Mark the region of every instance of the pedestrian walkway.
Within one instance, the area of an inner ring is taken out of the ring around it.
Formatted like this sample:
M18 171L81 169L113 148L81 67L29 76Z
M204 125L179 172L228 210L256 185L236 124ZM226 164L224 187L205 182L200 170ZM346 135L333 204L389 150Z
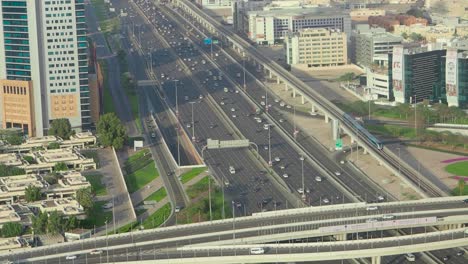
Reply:
M207 176L211 175L211 174L205 171L201 173L193 178L189 181L184 184L183 183L184 189L186 189L191 186L195 184L202 179Z
M142 202L143 201L149 196L158 190L162 187L164 187L164 185L162 177L158 176L158 177L149 183L144 187L135 192L130 195L133 205L135 206Z
M167 196L165 198L153 205L153 207L148 208L147 211L137 217L138 221L141 222L143 221L165 205L165 204L169 202L169 200ZM168 215L167 217L169 217Z

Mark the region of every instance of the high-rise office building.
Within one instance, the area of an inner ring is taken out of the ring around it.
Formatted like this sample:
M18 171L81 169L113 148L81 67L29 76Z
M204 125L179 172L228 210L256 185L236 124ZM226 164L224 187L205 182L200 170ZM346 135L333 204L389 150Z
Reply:
M0 105L3 128L16 127L22 128L27 135L34 136L42 136L49 127L50 121L60 118L67 118L75 130L91 125L91 117L89 104L88 71L86 28L84 9L84 0L1 0L0 5L0 90ZM23 110L19 114L18 109Z

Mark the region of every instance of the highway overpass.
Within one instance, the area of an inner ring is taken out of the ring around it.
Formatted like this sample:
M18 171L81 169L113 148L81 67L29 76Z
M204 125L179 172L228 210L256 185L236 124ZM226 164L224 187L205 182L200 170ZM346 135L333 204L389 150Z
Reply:
M278 83L284 83L286 89L292 89L294 97L297 94L303 97L303 101L309 101L312 105L311 112L319 111L323 113L327 122L330 119L337 120L342 131L347 134L367 152L373 155L376 159L390 170L396 175L401 176L404 181L418 190L423 197L436 196L446 196L447 194L425 178L425 177L401 160L394 154L390 151L380 150L373 141L358 129L344 117L344 112L315 91L311 89L304 83L272 60L267 58L257 51L253 45L234 33L226 29L217 21L202 11L194 3L184 0L178 0L175 4L181 9L193 17L216 36L234 47L238 51L252 60L265 70L271 77L276 77Z

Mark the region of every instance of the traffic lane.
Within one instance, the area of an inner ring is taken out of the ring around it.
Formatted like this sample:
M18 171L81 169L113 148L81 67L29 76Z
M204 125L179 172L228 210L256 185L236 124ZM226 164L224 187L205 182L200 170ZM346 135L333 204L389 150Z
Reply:
M333 195L331 196L333 197L339 197L341 196L339 191L335 190L332 190L328 189L330 190L325 190L325 193ZM316 195L319 197L315 197L316 203L319 204L322 202L323 195ZM229 87L230 85L231 84L227 83L225 79L220 81L223 84L219 87L223 87L225 86ZM250 105L243 105L248 109L253 107ZM273 149L276 144L275 143L277 142L273 142ZM291 152L284 156L290 156ZM286 147L282 150L288 150L288 148ZM304 170L309 171L309 167ZM337 202L342 201L339 198ZM295 153L295 152L293 149L292 151ZM241 106L242 109L243 107L243 106ZM275 141L275 139L272 140ZM218 61L220 61L219 59ZM297 188L299 188L298 186ZM321 188L323 188L322 186Z
M354 190L360 193L364 192L363 198L368 196L368 200L376 200L376 195L369 186L364 184L365 182L361 179L355 179L352 177L341 177L339 178ZM258 102L265 101L264 97L267 92L256 83L256 81L246 76L246 81L247 79L249 84L247 91ZM338 171L345 175L342 176L348 176L349 173L340 166L329 159L324 159L326 155L314 155L324 166L333 172ZM279 111L279 102L275 102L275 96L269 92L267 98L269 98L268 104L272 103L272 107L269 114L278 121L282 118ZM312 153L317 152L317 147L310 144L308 140L304 140L304 136L300 133L297 137L297 141L308 149ZM223 63L225 68L230 68L229 73L242 71L237 64ZM293 131L295 126L288 121L290 120L285 120L281 125L288 131ZM239 85L241 81L237 78ZM324 151L320 149L320 153ZM224 60L220 60L222 63Z

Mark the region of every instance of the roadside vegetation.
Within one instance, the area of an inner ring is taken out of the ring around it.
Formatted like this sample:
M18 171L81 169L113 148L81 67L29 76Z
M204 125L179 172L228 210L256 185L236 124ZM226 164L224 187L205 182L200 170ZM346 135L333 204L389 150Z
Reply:
M194 168L187 172L181 175L180 178L181 182L184 184L188 182L203 172L207 170L206 166L201 168Z
M231 203L224 202L224 215L223 212L223 196L221 188L217 186L213 179L208 176L206 176L198 182L187 189L187 193L192 202L188 207L177 213L177 218L178 224L184 224L208 221L210 220L209 199L209 181L211 181L211 198L212 216L212 220L217 220L232 217Z
M162 187L156 191L145 199L145 201L154 201L158 202L162 200L166 197L167 197L167 193L165 188L163 187Z
M92 187L92 192L93 192L95 196L100 196L107 195L107 190L105 186L102 182L103 175L99 173L95 173L91 174L85 175L85 177L90 183Z
M125 179L129 193L132 193L142 188L153 180L157 178L159 174L149 149L143 149L129 157L124 166L125 173L126 171Z
M99 60L100 69L103 77L103 112L106 113L115 113L115 108L110 90L108 76L108 66L106 61L104 60Z
M171 205L170 203L166 203L166 204L151 215L142 222L142 225L144 229L149 229L158 227L164 223L166 219L170 216L171 212Z

